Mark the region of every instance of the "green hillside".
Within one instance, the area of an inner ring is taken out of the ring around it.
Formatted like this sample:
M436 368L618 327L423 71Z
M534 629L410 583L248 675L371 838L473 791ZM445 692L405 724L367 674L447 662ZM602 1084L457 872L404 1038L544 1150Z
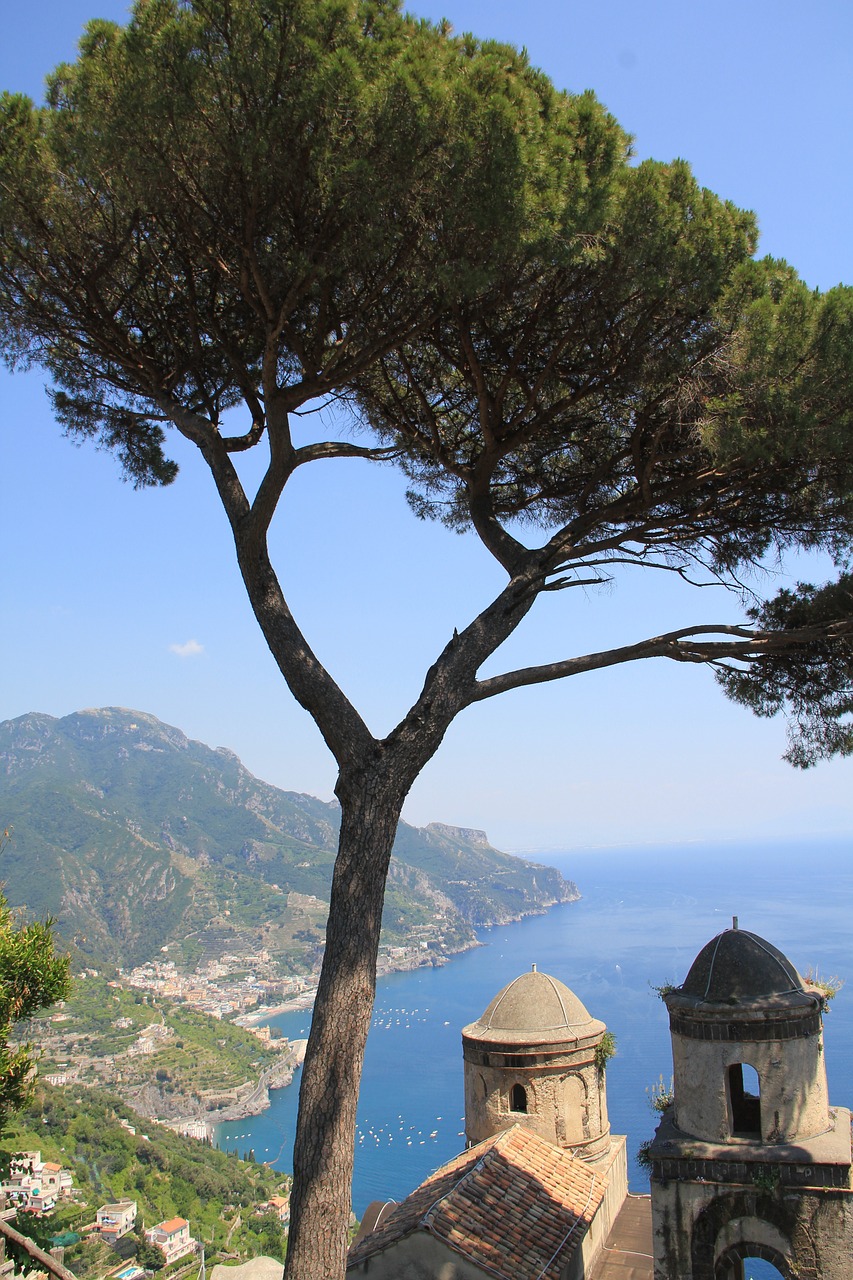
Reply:
M68 999L16 1028L16 1038L40 1046L39 1076L64 1071L73 1063L80 1084L111 1083L128 1099L143 1085L161 1095L155 1114L207 1118L206 1113L224 1102L219 1098L257 1080L261 1072L280 1063L279 1050L261 1043L251 1032L226 1020L219 1021L184 1004L152 997L97 976L77 975ZM131 1050L140 1036L154 1028L153 1053L134 1057Z
M264 945L288 970L314 970L319 958L339 821L337 805L273 787L255 778L231 751L209 748L145 713L113 708L83 711L58 719L37 712L0 724L0 820L14 831L2 868L11 902L56 918L61 935L82 963L135 965L155 957L165 947L176 943L186 965L244 946ZM449 953L471 944L474 925L506 921L575 897L578 891L556 871L492 850L483 833L436 824L420 829L400 824L384 917L384 942L399 945L420 929L435 951Z
M15 1117L3 1137L0 1161L19 1151L40 1150L43 1160L53 1160L72 1172L76 1194L74 1202L62 1205L45 1223L27 1222L27 1234L47 1237L65 1229L77 1230L94 1220L98 1206L121 1199L134 1199L147 1227L176 1215L188 1218L193 1236L204 1242L209 1263L226 1250L233 1260L243 1260L273 1250L282 1257L285 1242L277 1226L255 1212L258 1205L287 1189L290 1180L266 1166L245 1161L178 1134L141 1117L113 1095L96 1089L55 1089L40 1084L32 1103ZM66 1252L65 1263L82 1279L101 1274L119 1260L114 1252L98 1240L76 1244Z

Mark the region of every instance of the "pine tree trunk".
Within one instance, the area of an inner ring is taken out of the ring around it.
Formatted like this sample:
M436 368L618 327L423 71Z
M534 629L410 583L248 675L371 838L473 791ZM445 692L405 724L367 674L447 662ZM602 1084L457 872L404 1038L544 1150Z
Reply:
M324 958L302 1076L294 1155L294 1180L286 1270L287 1280L337 1280L344 1275L350 1209L357 1105L365 1048L375 997L376 966L386 875L404 796L384 780L366 781L346 792L340 785L342 823L332 888Z

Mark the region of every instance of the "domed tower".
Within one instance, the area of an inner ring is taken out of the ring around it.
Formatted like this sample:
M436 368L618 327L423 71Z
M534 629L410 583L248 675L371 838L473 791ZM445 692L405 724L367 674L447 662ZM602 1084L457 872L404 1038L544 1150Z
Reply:
M773 945L750 932L733 927L711 940L698 954L683 985L663 996L670 1016L674 1071L675 1123L681 1131L712 1143L743 1139L769 1143L795 1143L827 1131L830 1126L822 1030L822 998L816 990L808 988L790 961Z
M810 1276L839 1280L848 1276L853 1247L850 1112L829 1107L822 1030L823 994L804 981L790 961L770 942L734 926L711 940L697 955L682 986L662 995L669 1013L673 1058L673 1101L665 1112L650 1150L656 1280L736 1280L744 1275L744 1259L762 1258L773 1263L782 1276Z
M479 1020L463 1028L466 1136L470 1146L519 1122L545 1139L591 1162L608 1153L610 1142L604 1069L609 1047L604 1023L592 1017L575 994L563 983L533 969L510 982L491 1002Z

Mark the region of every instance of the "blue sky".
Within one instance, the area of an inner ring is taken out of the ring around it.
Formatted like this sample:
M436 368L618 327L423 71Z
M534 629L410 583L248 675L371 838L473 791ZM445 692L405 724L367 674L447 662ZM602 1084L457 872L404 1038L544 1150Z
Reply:
M177 441L181 474L170 490L137 493L121 482L111 457L70 445L53 425L40 375L0 373L0 587L2 594L0 720L37 710L60 716L85 706L121 705L150 712L208 743L231 747L261 778L330 798L335 770L317 732L287 693L255 626L235 568L225 523L205 472ZM525 3L423 2L416 12L524 46L561 88L592 88L635 138L637 156L687 157L702 183L759 214L762 251L787 258L815 288L853 279L853 7L842 3L715 0L715 4L625 0L529 0ZM405 815L417 823L438 820L485 828L498 846L522 849L853 833L853 762L833 762L801 775L782 762L784 730L726 702L706 671L648 662L496 699L463 715L413 790ZM376 731L386 732L418 693L426 668L447 640L501 584L500 574L474 542L413 520L394 472L333 464L317 479L301 475L273 536L285 589L312 643ZM589 651L680 625L737 619L738 602L721 592L697 592L636 573L607 591L548 598L492 666L494 670ZM0 86L40 96L44 73L73 52L82 24L93 15L122 19L127 7L116 0L0 0L4 37L0 53ZM801 564L793 576L814 576L820 569Z

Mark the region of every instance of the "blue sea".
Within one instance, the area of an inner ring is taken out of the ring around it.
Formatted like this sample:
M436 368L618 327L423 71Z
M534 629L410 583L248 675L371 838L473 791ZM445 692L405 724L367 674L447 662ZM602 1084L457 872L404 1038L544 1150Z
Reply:
M461 1027L478 1018L494 995L510 980L533 965L565 982L616 1036L617 1054L607 1068L607 1095L612 1131L629 1135L632 1191L648 1191L648 1179L632 1157L656 1127L648 1091L661 1078L670 1083L671 1057L666 1012L652 985L681 982L699 949L738 916L740 927L759 934L781 949L801 971L850 979L833 1001L824 1026L831 1103L853 1107L853 839L821 838L778 844L740 843L608 849L525 855L556 866L579 886L581 899L511 925L482 931L479 946L443 966L388 976L379 983L360 1100L352 1208L359 1217L374 1198L399 1199L464 1145ZM298 1096L298 1072L293 1086L272 1093L272 1106L260 1116L219 1126L216 1139L224 1149L254 1150L256 1158L289 1172ZM290 1039L308 1035L310 1013L280 1015L272 1020Z

